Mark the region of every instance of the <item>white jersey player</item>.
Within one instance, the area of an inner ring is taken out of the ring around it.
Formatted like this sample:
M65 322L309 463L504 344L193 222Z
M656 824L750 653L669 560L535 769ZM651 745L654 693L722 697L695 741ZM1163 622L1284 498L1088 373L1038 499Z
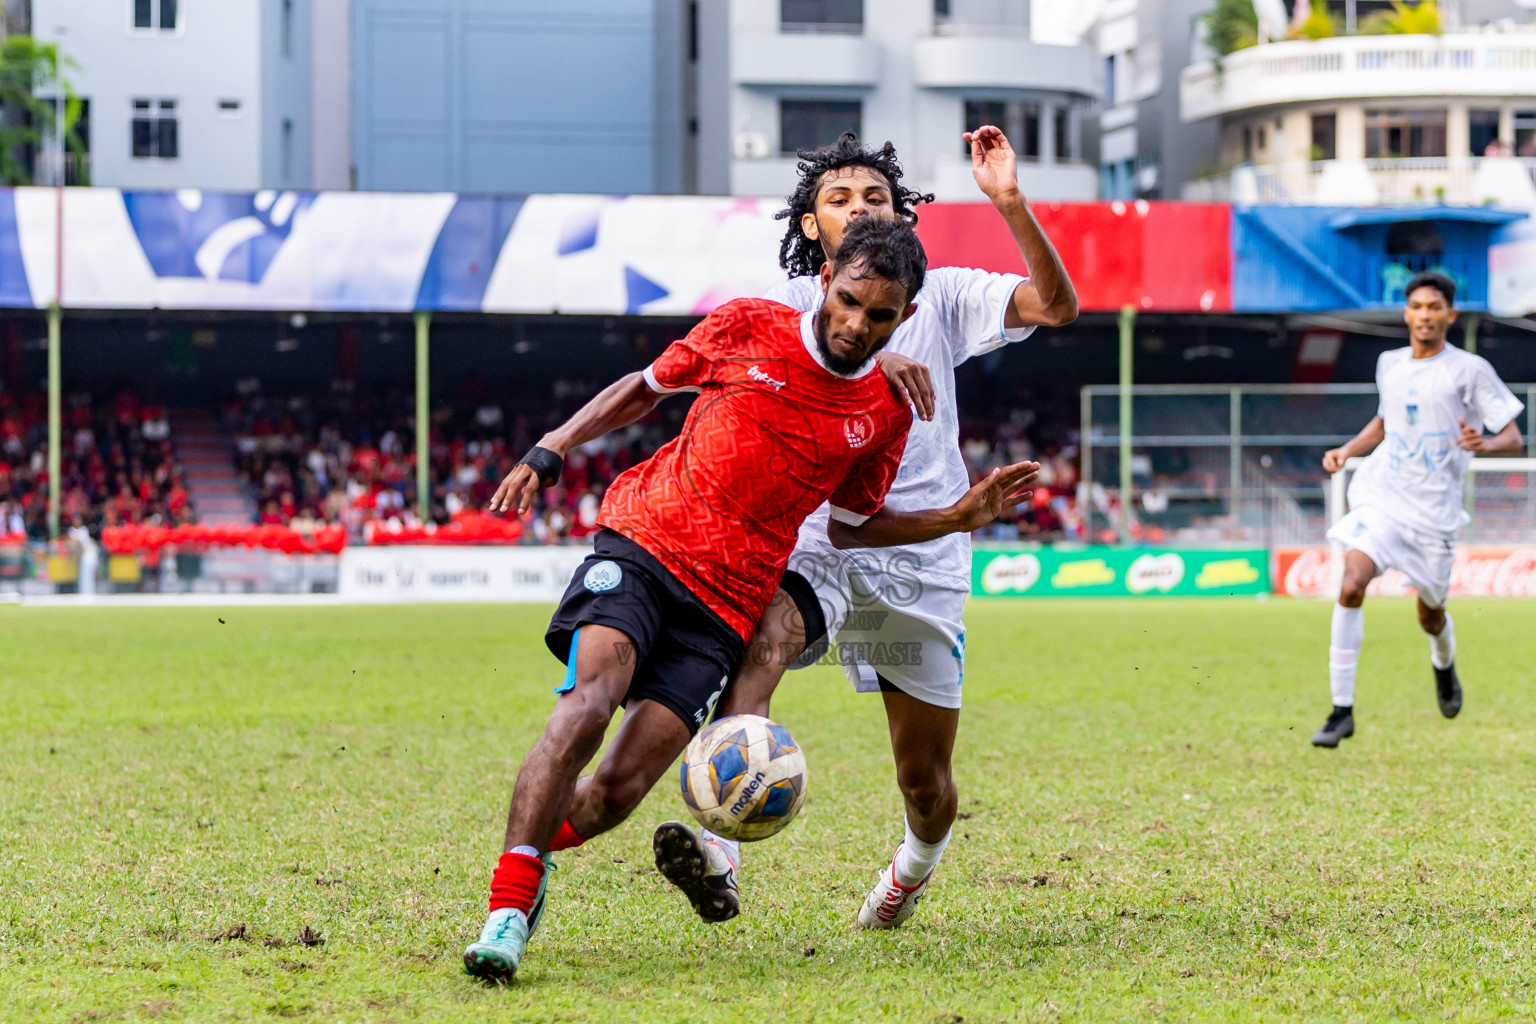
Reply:
M918 544L899 529L857 551L839 549L837 526L825 507L806 521L779 595L761 623L741 670L721 700L716 715L767 714L772 692L791 661L826 650L817 644L828 629L837 637L840 660L858 690L882 692L906 814L905 837L858 913L860 925L875 928L897 927L914 911L949 840L958 800L950 766L961 701L965 645L963 606L970 587L970 535L958 533ZM988 125L968 133L975 179L1013 234L1032 277L955 268L930 268L914 312L895 333L882 358L886 375L919 411L887 506L900 512L940 508L966 494L970 479L959 449L954 369L969 358L1026 338L1036 326L1066 324L1077 318L1077 297L1059 258L1018 191L1014 153L1000 129ZM902 188L893 146L867 150L848 132L833 146L801 154L801 182L782 216L792 221L781 249L781 262L793 277L766 297L809 312L823 301L818 271L854 217L913 218L912 206L931 199ZM738 913L739 848L731 841L669 821L657 829L654 844L658 868L685 893L704 920L724 921Z
M1376 369L1379 403L1377 416L1350 442L1325 454L1324 467L1330 474L1340 471L1348 458L1372 451L1351 482L1348 493L1350 512L1328 532L1328 538L1347 548L1343 584L1333 616L1329 662L1333 709L1324 726L1312 738L1313 745L1332 748L1354 734L1354 687L1363 634L1363 604L1369 582L1390 568L1400 570L1416 588L1419 623L1431 640L1431 659L1439 707L1444 717L1454 718L1462 708L1462 687L1455 668L1455 624L1445 609L1453 565L1455 537L1468 520L1464 509L1462 484L1473 455L1517 452L1523 443L1516 419L1524 408L1485 360L1446 343L1447 332L1455 319L1455 284L1442 274L1418 274L1406 288L1410 346L1382 353Z

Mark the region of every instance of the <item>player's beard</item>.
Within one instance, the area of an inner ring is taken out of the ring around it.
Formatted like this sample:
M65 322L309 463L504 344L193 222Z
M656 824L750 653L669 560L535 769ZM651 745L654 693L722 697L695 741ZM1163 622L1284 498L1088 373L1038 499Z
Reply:
M824 302L813 319L813 333L819 354L826 366L836 374L847 377L852 375L865 365L872 356L878 351L878 347L863 359L855 360L838 356L831 351L827 338L827 330L831 314Z

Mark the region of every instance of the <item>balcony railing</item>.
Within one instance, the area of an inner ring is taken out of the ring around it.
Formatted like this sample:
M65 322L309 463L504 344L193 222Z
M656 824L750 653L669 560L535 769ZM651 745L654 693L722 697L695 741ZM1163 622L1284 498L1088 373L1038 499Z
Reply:
M1347 98L1390 98L1424 96L1521 96L1536 91L1536 33L1490 32L1428 36L1354 36L1313 41L1301 40L1260 45L1228 55L1219 64L1207 61L1185 68L1181 81L1181 111L1186 122L1263 106Z
M1356 161L1301 161L1264 165L1243 165L1223 175L1188 182L1181 191L1184 200L1269 204L1423 205L1430 204L1482 206L1490 202L1520 205L1521 190L1536 198L1536 158L1429 157L1372 159Z

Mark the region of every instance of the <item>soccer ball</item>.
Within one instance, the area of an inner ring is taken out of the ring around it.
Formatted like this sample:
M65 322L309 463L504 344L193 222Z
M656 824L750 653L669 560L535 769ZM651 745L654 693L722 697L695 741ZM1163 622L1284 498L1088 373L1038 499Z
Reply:
M757 715L735 715L715 721L699 732L685 751L681 767L681 788L684 801L696 821L720 836L739 841L754 841L768 838L785 828L798 813L807 793L808 775L803 753L784 726Z

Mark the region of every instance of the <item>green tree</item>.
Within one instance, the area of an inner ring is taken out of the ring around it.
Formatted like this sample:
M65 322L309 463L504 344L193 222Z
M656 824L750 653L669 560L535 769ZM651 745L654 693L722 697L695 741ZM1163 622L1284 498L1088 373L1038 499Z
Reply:
M80 184L89 184L85 146L77 131L83 104L62 72L78 65L61 55L56 44L42 44L27 35L10 35L0 45L0 158L0 182L7 186L32 184L32 169L25 160L26 147L38 147L44 144L44 125L51 135L56 117L53 95L61 91L65 97L64 108L65 144L67 151L76 158Z
M1425 0L1412 6L1402 0L1394 0L1392 11L1373 14L1361 24L1361 34L1374 35L1399 34L1439 34L1443 26L1436 0Z
M1216 0L1215 6L1203 15L1207 42L1218 55L1223 56L1256 45L1258 41L1258 19L1251 0Z

